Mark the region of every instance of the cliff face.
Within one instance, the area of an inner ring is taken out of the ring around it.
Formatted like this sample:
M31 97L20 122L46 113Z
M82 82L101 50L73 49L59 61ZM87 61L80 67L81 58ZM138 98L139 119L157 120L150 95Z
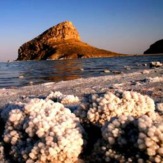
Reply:
M47 30L37 37L28 42L24 43L18 50L18 56L17 60L41 60L50 59L54 60L61 59L85 58L98 57L106 57L117 56L122 55L116 53L96 48L89 45L81 41L80 42L80 37L78 32L71 22L67 21L65 21Z
M163 39L161 40L160 40L151 45L150 48L145 51L144 54L154 54L163 53Z

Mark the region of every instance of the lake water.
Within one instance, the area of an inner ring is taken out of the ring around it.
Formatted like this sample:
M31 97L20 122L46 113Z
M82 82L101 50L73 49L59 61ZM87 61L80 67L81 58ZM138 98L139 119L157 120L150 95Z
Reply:
M133 72L139 69L144 69L148 68L148 66L144 66L144 64L148 64L152 61L158 61L163 62L163 55L158 55L154 56L137 56L109 58L79 59L72 60L44 61L27 61L4 63L6 62L0 62L0 88L4 88L13 87L23 86L32 84L36 84L48 82L55 82L80 78L84 78L96 76L109 75L115 74L118 72L116 71L125 72ZM112 72L108 73L105 73L104 70L109 70ZM127 70L126 66L130 66L130 70Z

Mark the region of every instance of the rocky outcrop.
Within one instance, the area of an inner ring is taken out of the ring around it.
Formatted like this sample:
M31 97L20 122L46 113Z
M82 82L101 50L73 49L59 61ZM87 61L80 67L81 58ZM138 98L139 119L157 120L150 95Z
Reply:
M161 40L160 40L151 45L150 48L145 51L144 54L154 54L163 53L163 39Z
M61 59L85 58L98 57L105 57L118 56L123 54L118 54L110 51L99 49L91 46L86 43L85 43L80 40L80 36L77 30L70 21L66 21L54 26L47 30L37 37L28 42L27 42L21 46L18 50L18 56L17 60L43 60L50 59L54 60Z

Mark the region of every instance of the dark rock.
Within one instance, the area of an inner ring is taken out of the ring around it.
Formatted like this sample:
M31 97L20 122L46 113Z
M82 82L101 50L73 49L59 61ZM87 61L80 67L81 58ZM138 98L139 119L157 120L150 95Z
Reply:
M150 62L150 68L161 67L163 66L163 63L159 62Z
M163 39L161 40L160 40L151 45L150 48L145 51L144 54L154 54L163 53Z
M119 56L123 54L120 54L105 50L96 48L91 46L84 42L80 41L80 37L78 32L71 22L67 21L65 21L47 30L37 37L28 42L24 43L18 50L18 56L17 60L44 60L49 59L53 60L62 59L68 59L83 58L102 57L106 57Z
M112 71L113 74L122 74L122 72L120 71Z

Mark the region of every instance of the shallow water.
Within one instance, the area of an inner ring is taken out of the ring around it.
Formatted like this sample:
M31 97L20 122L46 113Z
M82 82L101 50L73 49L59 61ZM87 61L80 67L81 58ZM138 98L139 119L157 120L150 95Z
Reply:
M55 82L75 79L80 78L85 78L89 77L107 75L111 75L118 72L133 72L139 69L144 69L148 68L150 62L153 61L158 61L163 62L163 55L159 55L155 56L131 56L127 57L105 58L99 58L67 60L49 61L51 60L45 61L27 61L4 63L6 62L0 62L0 88L15 87L41 83L50 82ZM108 73L105 73L104 70L109 70L112 72ZM126 66L130 66L130 70L126 70ZM148 66L144 66L144 64L148 64Z

